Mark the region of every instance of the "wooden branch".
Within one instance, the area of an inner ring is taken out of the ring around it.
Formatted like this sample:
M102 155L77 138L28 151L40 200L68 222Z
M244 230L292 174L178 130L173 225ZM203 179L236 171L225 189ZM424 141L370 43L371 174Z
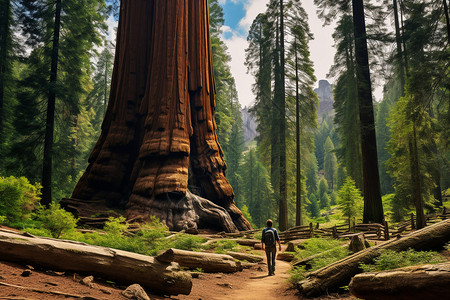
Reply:
M201 268L205 272L212 273L216 272L231 273L243 270L242 269L241 263L229 255L201 252L197 252L175 249L170 249L156 257L157 260L164 263L177 262L181 267L185 267L190 269Z
M450 262L440 263L442 264L415 266L386 271L359 274L354 277L350 284L350 291L356 297L368 300L383 299L389 300L408 299L447 299L450 294Z
M445 220L409 234L397 239L393 239L380 245L372 247L354 254L309 274L307 278L297 284L298 289L304 294L311 297L325 293L329 290L334 290L346 285L350 282L350 278L362 271L359 268L360 263L371 263L373 259L380 255L381 251L385 249L396 251L402 251L411 248L418 250L429 250L441 247L450 240L450 220Z
M56 270L75 272L100 276L106 279L125 284L132 284L137 283L153 292L168 295L189 294L192 287L191 277L188 272L181 271L177 263L162 263L153 257L104 247L92 246L81 243L64 241L46 238L31 237L15 233L0 231L0 256L2 260L31 264Z

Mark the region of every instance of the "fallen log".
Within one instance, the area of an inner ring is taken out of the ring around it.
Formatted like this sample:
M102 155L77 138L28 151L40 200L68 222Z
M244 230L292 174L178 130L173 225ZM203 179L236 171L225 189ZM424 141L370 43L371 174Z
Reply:
M181 267L185 267L190 269L201 268L204 272L211 273L219 272L226 273L231 273L243 270L242 269L241 263L229 255L211 253L201 252L197 252L175 249L169 249L164 252L156 257L157 260L164 263L177 262Z
M297 283L297 287L301 293L310 297L320 295L330 290L335 290L342 286L348 285L350 281L351 277L361 272L359 265L363 263L367 264L372 262L374 258L380 255L381 251L385 249L396 251L402 251L411 248L418 250L426 250L435 249L441 247L450 240L450 220L445 220L409 234L397 239L392 239L382 244L363 250L309 274L306 279Z
M0 259L7 261L12 261L39 266L55 270L75 272L99 276L105 279L125 284L132 284L137 283L153 292L168 295L189 294L192 287L192 280L190 274L180 270L179 265L175 263L163 263L152 257L120 250L88 245L82 243L35 237L11 232L0 231Z
M227 254L234 258L242 261L243 260L253 263L257 262L261 262L263 260L262 256L254 255L245 253L229 251L228 250Z
M396 269L387 271L366 273L356 275L352 280L350 284L350 292L355 296L362 299L371 300L380 299L391 300L406 299L411 300L418 299L447 299L450 294L450 262L440 263L441 264L416 266Z

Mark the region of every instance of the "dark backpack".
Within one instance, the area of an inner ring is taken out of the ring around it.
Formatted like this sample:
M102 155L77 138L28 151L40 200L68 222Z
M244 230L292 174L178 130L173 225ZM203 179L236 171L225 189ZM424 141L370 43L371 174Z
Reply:
M276 245L275 236L273 230L272 230L269 229L265 231L264 236L264 243L266 247L272 247Z

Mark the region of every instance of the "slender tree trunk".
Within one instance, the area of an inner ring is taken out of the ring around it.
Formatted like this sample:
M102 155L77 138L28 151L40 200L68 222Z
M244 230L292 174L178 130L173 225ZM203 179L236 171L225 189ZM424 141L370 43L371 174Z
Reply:
M295 61L296 83L296 226L301 226L303 222L302 221L302 209L301 196L302 192L301 179L301 161L300 148L301 144L300 137L300 119L299 96L299 87L298 64L298 54L296 50L295 55ZM295 49L297 49L297 41L295 38Z
M48 207L52 201L52 190L51 186L52 182L52 168L53 144L55 108L56 98L56 92L57 72L58 64L59 42L61 19L61 0L56 0L55 15L51 61L51 65L50 84L47 111L44 147L43 167L42 182L42 196L41 203Z
M361 143L363 170L364 200L364 207L363 222L366 223L374 222L381 223L384 219L380 188L375 129L372 99L371 83L369 65L365 24L363 0L353 0L353 14L355 42L355 53L357 65L357 76L358 96L361 131Z
M5 87L6 69L8 49L9 31L10 7L10 0L5 0L3 4L0 8L0 44L1 49L0 56L0 171L2 170L3 156L4 130L4 109Z
M449 11L448 7L447 2L446 0L443 0L444 12L446 20L447 34L449 44L450 42L450 24Z
M398 15L398 11L397 0L393 0L394 15L395 23L395 33L396 39L397 53L397 57L399 72L401 88L401 96L405 95L404 94L405 80L405 75L403 59L402 42L402 38L400 32L400 25Z
M413 122L413 135L409 143L410 156L411 176L412 194L416 210L416 228L420 229L425 227L425 220L421 187L420 176L419 161L417 145L416 125Z
M402 32L401 38L403 46L403 55L405 72L406 77L410 76L409 75L409 68L407 52L406 43L404 36L404 21L403 17L404 7L403 0L400 0L400 8L401 26L401 34Z
M105 116L107 107L107 102L108 96L109 96L107 91L108 77L108 60L106 57L105 62L105 67L104 84L104 91L103 108L103 116Z
M279 124L279 106L277 100L280 96L280 65L279 28L279 23L277 19L276 26L276 32L274 58L274 94L271 105L272 120L271 129L271 181L277 203L280 205L280 197L279 193L280 179L279 157L280 147Z
M280 230L284 230L288 229L288 218L287 195L287 183L286 148L286 125L285 112L286 108L285 93L285 50L284 37L285 39L284 30L284 7L283 0L280 0L280 74L281 78L280 83L280 95L281 93L280 102L280 157L280 210L279 214L280 222Z

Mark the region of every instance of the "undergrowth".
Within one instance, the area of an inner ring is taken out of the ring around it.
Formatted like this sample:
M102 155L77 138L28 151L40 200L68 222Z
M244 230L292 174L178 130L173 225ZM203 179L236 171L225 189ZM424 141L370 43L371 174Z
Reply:
M340 240L336 240L321 238L312 238L302 243L300 248L296 248L295 259L300 260L317 254L324 253L309 262L311 267L308 271L305 266L297 266L290 270L290 282L295 283L302 280L306 277L307 272L315 271L345 257L350 253L349 250L342 247L345 242Z
M443 256L436 252L432 251L416 251L412 249L408 249L407 251L403 251L397 252L390 250L383 250L381 255L374 259L374 264L360 264L361 269L365 272L370 272L388 270L404 267L423 264L435 264L446 260Z

